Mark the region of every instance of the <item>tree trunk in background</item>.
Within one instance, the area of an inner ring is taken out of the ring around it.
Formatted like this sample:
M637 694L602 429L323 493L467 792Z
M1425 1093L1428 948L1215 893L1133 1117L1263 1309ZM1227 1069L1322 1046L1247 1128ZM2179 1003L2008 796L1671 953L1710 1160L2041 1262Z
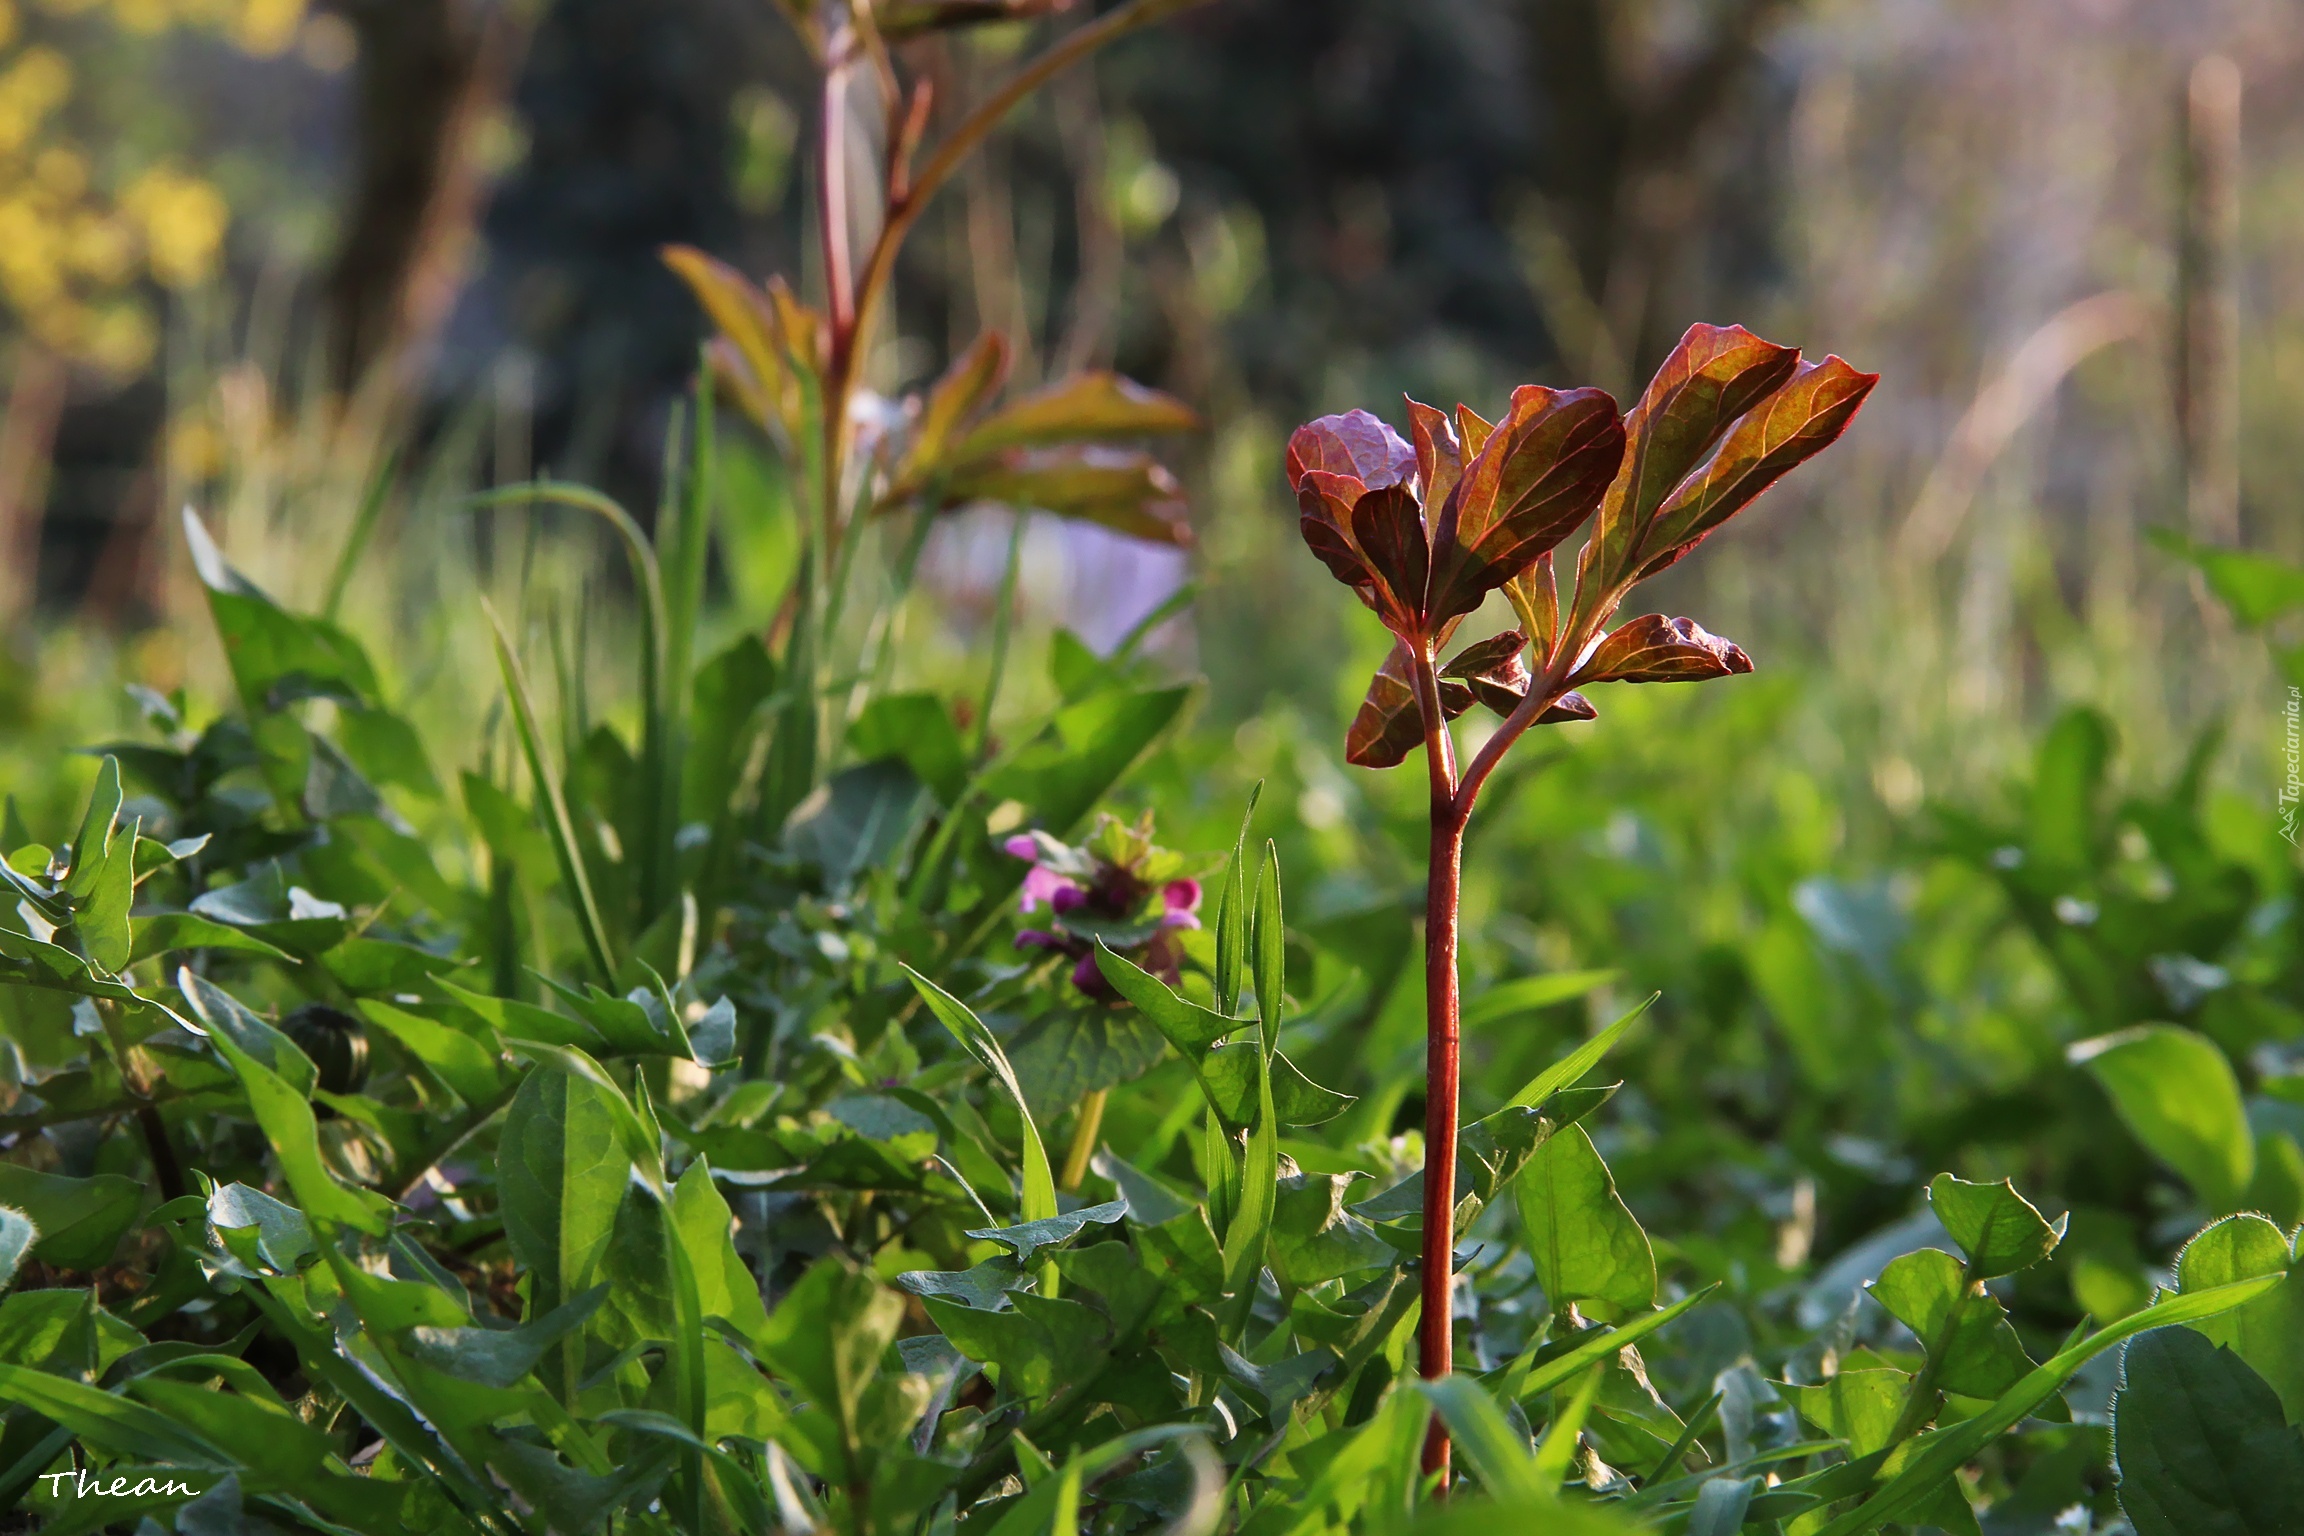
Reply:
M0 627L27 618L36 600L41 525L54 446L68 392L69 372L66 364L53 354L27 341L19 344L4 417L0 419Z
M337 383L351 389L378 363L391 360L405 379L446 320L465 275L486 182L474 135L505 97L535 7L510 0L335 0L359 38L355 99L354 164L338 256L327 281L326 306Z
M1584 292L1542 296L1555 331L1589 332L1594 317L1607 334L1596 338L1635 380L1670 346L1676 307L1668 288L1674 245L1700 222L1698 151L1706 130L1719 122L1756 60L1763 34L1791 0L1729 0L1710 9L1712 19L1700 38L1669 61L1631 58L1622 7L1611 0L1527 0L1524 11L1532 72L1541 90L1546 124L1537 176L1548 218L1572 255ZM1564 307L1581 311L1575 318L1551 313Z

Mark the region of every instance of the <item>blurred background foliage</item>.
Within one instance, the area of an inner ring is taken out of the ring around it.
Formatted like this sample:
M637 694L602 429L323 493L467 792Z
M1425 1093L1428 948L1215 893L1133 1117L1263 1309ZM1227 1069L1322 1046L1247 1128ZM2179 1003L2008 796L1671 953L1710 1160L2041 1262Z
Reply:
M1041 518L1023 542L1021 657L1064 628L1104 651L1189 579L1198 599L1147 647L1157 669L1208 680L1192 724L1129 787L1172 848L1224 847L1257 778L1307 933L1367 964L1312 1058L1365 1093L1368 1135L1410 1126L1419 1016L1398 921L1419 884L1421 781L1342 768L1341 729L1382 644L1300 548L1279 467L1285 430L1313 413L1416 397L1493 411L1516 382L1599 383L1626 395L1691 320L1733 321L1885 374L1845 444L1666 588L1758 659L1759 676L1708 690L1642 689L1520 759L1486 805L1467 884L1467 992L1553 971L1612 973L1577 1001L1496 1012L1469 1030L1468 1108L1486 1110L1593 1021L1660 987L1600 1141L1641 1216L1828 1321L1859 1273L1831 1261L1907 1221L1927 1172L2006 1176L2082 1210L2038 1316L2127 1311L2200 1209L2125 1139L2066 1044L2151 1017L2182 1017L2222 1043L2249 1087L2295 1077L2300 1030L2295 857L2278 818L2284 684L2269 653L2146 528L2304 558L2291 416L2304 398L2304 18L2249 0L1219 0L1067 77L1016 115L924 221L868 379L885 394L929 380L982 328L1007 336L1021 380L1104 364L1191 401L1210 425L1181 457L1199 540L1189 556ZM648 509L704 323L657 253L670 241L813 283L805 59L774 5L735 0L0 0L0 316L10 380L0 439L0 775L36 826L75 815L94 767L54 772L59 752L134 724L119 683L229 695L172 512L196 503L239 569L299 611L333 606L371 643L392 705L483 762L509 753L477 596L539 634L579 615L591 708L632 714L630 595L594 528L468 496L547 468ZM937 530L905 619L904 682L975 700L1005 555L1007 513L976 512ZM797 547L775 458L730 422L711 622L726 638L770 623ZM2303 1108L2257 1094L2258 1204L2291 1225L2304 1213ZM923 47L947 122L1022 36L994 27ZM1057 697L1035 664L1002 690L994 731ZM365 504L378 511L351 583L333 593L335 562ZM443 810L388 791L420 830Z

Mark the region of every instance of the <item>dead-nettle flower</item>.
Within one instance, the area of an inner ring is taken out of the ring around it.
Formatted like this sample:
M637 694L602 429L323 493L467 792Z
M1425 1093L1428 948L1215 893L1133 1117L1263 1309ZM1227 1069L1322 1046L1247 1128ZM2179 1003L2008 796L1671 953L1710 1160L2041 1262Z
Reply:
M1626 415L1603 390L1522 386L1495 424L1460 405L1453 416L1410 399L1408 441L1366 410L1319 418L1291 435L1286 464L1308 546L1396 637L1348 731L1347 760L1372 769L1397 765L1422 745L1432 783L1426 955L1428 1038L1420 1370L1428 1378L1449 1373L1452 1347L1449 1304L1458 1101L1457 933L1462 836L1482 784L1529 725L1596 718L1580 688L1601 683L1696 680L1751 671L1746 653L1686 618L1649 614L1606 627L1634 585L1675 563L1783 475L1839 437L1877 380L1832 355L1815 363L1739 327L1693 326ZM1520 623L1441 658L1458 627L1500 589ZM1505 721L1461 769L1448 723L1478 702ZM1565 603L1556 578L1553 549L1590 522ZM1446 1467L1447 1439L1435 1419L1426 1468Z
M1009 854L1033 864L1022 885L1019 908L1028 917L1046 907L1048 928L1025 928L1016 935L1015 946L1055 951L1076 961L1070 978L1081 993L1102 1003L1120 1002L1093 958L1098 939L1173 986L1179 979L1182 955L1172 936L1178 929L1197 928L1201 889L1181 854L1154 845L1149 813L1134 826L1104 814L1084 844L1073 847L1039 831L1010 837L1003 846Z

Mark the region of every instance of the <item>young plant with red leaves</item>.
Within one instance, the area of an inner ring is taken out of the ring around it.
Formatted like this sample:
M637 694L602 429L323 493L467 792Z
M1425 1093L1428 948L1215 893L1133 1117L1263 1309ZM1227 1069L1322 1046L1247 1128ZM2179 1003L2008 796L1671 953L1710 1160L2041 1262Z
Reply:
M1746 653L1688 619L1651 613L1606 628L1633 587L1676 562L1790 470L1838 438L1878 379L1831 355L1816 363L1738 327L1695 326L1688 331L1627 415L1605 391L1521 386L1500 422L1407 401L1412 443L1365 410L1320 418L1292 434L1286 461L1307 544L1381 619L1396 638L1348 732L1347 759L1360 767L1389 768L1423 745L1431 790L1426 940L1428 1042L1419 1370L1427 1379L1448 1375L1452 1361L1451 1287L1458 1122L1459 1012L1457 965L1461 857L1466 827L1482 786L1529 726L1597 716L1580 689L1598 683L1697 680L1751 671ZM1442 658L1459 626L1501 589L1521 623ZM1504 718L1470 762L1461 766L1448 723L1479 702ZM1589 523L1565 605L1555 573L1554 549ZM1437 1419L1426 1447L1426 1471L1446 1471L1448 1443Z

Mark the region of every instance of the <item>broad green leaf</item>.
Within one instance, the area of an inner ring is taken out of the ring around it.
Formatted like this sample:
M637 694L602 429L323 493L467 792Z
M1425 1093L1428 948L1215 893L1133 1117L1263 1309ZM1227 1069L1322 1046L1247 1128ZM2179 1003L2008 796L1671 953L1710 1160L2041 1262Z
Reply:
M376 785L395 784L429 801L441 798L442 788L431 767L421 739L407 719L383 709L349 709L339 713L337 729L343 751L365 779Z
M94 1271L110 1262L121 1238L134 1226L143 1198L143 1185L114 1173L81 1178L38 1172L14 1163L0 1161L0 1207L9 1207L38 1234L30 1254L48 1263L69 1270Z
M1850 1459L1859 1459L1890 1446L1911 1378L1904 1371L1888 1368L1843 1369L1819 1385L1777 1384L1777 1389L1819 1430L1848 1444Z
M134 964L172 950L211 948L255 954L283 960L292 958L288 952L250 932L191 912L158 911L130 918L133 938L129 963Z
M236 686L250 713L259 716L292 698L331 695L365 704L374 702L379 692L373 667L363 649L342 629L328 620L289 614L228 566L199 518L188 507L184 514L184 529Z
M1145 1015L1188 1061L1200 1060L1218 1040L1240 1028L1243 1022L1190 1002L1129 959L1097 940L1096 959L1099 970L1121 996Z
M2257 1298L2278 1281L2265 1277L2196 1294L2169 1297L2076 1342L2030 1372L1979 1414L1915 1440L1901 1470L1865 1502L1830 1521L1808 1536L1861 1536L1891 1521L1907 1519L1938 1495L1942 1481L1973 1458L1980 1450L2040 1407L2089 1360L2135 1335L2156 1328L2218 1316Z
M902 758L886 758L846 768L815 789L794 808L784 830L785 849L821 871L827 890L845 891L867 871L891 863L930 808L922 781Z
M771 1312L758 1342L761 1358L807 1400L832 1412L843 1429L853 1429L861 1402L903 1318L903 1299L837 1257L826 1257L814 1263Z
M507 1111L498 1147L496 1171L507 1240L534 1287L533 1307L538 1316L552 1311L596 1283L632 1164L606 1091L581 1077L550 1070L530 1072Z
M0 1399L29 1409L68 1430L79 1439L129 1459L220 1472L231 1470L231 1458L210 1445L202 1434L176 1422L159 1410L72 1379L11 1365L0 1365Z
M2236 1077L2221 1049L2203 1035L2169 1025L2144 1024L2073 1045L2068 1058L2087 1069L2103 1087L2118 1114L2140 1143L2184 1178L2215 1212L2231 1211L2246 1190L2254 1170L2255 1151Z
M2052 1224L2005 1179L1995 1184L1968 1183L1944 1172L1929 1185L1930 1208L1968 1257L1967 1274L1972 1280L1987 1280L2019 1271L2043 1260L2061 1242L2069 1216L2060 1216Z
M1395 1251L1363 1218L1345 1209L1345 1194L1356 1175L1295 1174L1279 1179L1267 1255L1276 1279L1296 1291L1369 1268L1387 1267L1396 1262Z
M2211 1343L2189 1328L2162 1328L2131 1341L2124 1354L2121 1389L2113 1404L2120 1505L2140 1536L2287 1536L2304 1512L2304 1434L2284 1422L2276 1393L2230 1350Z
M89 888L75 911L74 926L88 959L107 972L119 973L129 964L133 946L129 913L134 897L136 837L132 826L127 835L110 838L108 846L102 851ZM78 871L78 856L76 852L75 875Z
M1127 1201L1119 1200L1009 1226L967 1230L966 1235L971 1238L995 1242L1009 1249L1016 1264L1026 1264L1040 1249L1065 1244L1089 1225L1119 1223L1128 1213Z
M277 1075L302 1096L309 1096L318 1079L317 1066L292 1040L226 992L182 966L178 973L179 990L212 1040L227 1042Z
M2100 811L2105 775L2113 751L2111 723L2097 710L2079 706L2061 713L2045 736L2037 753L2028 809L2028 854L2058 872L2077 873L2093 868L2104 832Z
M1574 1301L1597 1301L1630 1313L1649 1306L1655 1298L1656 1266L1648 1239L1619 1196L1612 1176L1581 1126L1571 1126L1541 1143L1514 1184L1536 1274L1550 1305L1557 1308Z
M14 1206L0 1205L0 1289L4 1289L12 1282L19 1267L39 1237L38 1228L24 1211Z
M2273 1223L2255 1214L2241 1214L2212 1224L2187 1245L2178 1260L2178 1288L2187 1294L2260 1276L2288 1272L2289 1278L2246 1306L2191 1326L2213 1342L2230 1347L2275 1390L2290 1424L2304 1427L2304 1281L2295 1278L2300 1267L2287 1239Z
M1762 1485L1759 1478L1714 1477L1703 1482L1691 1509L1684 1536L1736 1536L1744 1529L1746 1516L1754 1494Z
M321 1157L312 1105L306 1095L242 1049L228 1034L219 1031L210 1037L240 1079L257 1122L271 1144L296 1201L309 1219L338 1223L379 1236L387 1229L391 1203L372 1191L350 1187L338 1181Z
M1013 757L984 776L979 793L988 804L1012 798L1030 809L1043 829L1060 838L1092 810L1110 788L1176 720L1193 690L1180 687L1132 692L1103 693L1059 711L1040 735L1019 748Z
M493 1103L499 1090L498 1058L480 1042L454 1028L372 999L361 999L358 1006L367 1019L395 1039L444 1085L470 1106L478 1107Z
M673 1192L672 1218L674 1233L686 1252L702 1317L724 1319L747 1339L759 1337L768 1320L757 1282L734 1248L732 1212L714 1184L707 1160L699 1156L680 1177Z
M1576 1085L1594 1067L1662 994L1653 994L1533 1079L1508 1101L1511 1107L1541 1108L1556 1091ZM1545 981L1566 980L1562 978L1532 978ZM1575 973L1609 976L1614 973Z
M210 1389L149 1374L130 1383L128 1391L229 1454L249 1475L243 1479L252 1486L290 1489L319 1476L333 1448L328 1436L283 1406L252 1395Z
M544 1359L551 1346L593 1316L609 1292L605 1285L597 1285L550 1312L518 1327L419 1326L412 1330L407 1342L410 1356L431 1369L495 1389L513 1389Z
M76 904L85 903L92 897L104 867L123 802L118 758L108 753L100 764L97 779L74 841L72 865L63 888Z
M1922 1249L1893 1260L1869 1286L1870 1295L1912 1332L1938 1359L1937 1384L1945 1390L1978 1399L1997 1397L2033 1369L1998 1300L1970 1281L1960 1261L1938 1249ZM1958 1315L1949 1334L1944 1325L1957 1307Z
M637 1104L626 1096L622 1087L596 1060L580 1049L532 1041L510 1042L515 1051L550 1063L564 1074L584 1080L600 1091L633 1172L648 1186L661 1191L664 1184L662 1138L646 1099L645 1077L634 1077L633 1084L640 1097Z
M1309 1126L1331 1121L1353 1103L1353 1099L1313 1083L1282 1053L1274 1053L1267 1063L1253 1042L1244 1042L1206 1054L1197 1064L1196 1070L1207 1102L1230 1129L1245 1129L1255 1123L1259 1079L1267 1078L1280 1125Z
M849 727L848 744L861 762L892 758L904 762L946 807L956 804L968 776L967 750L945 702L932 692L881 695L870 702Z
M205 1217L235 1256L258 1274L267 1268L281 1274L295 1274L316 1250L310 1225L302 1212L258 1190L236 1182L218 1187L205 1202Z
M1020 1029L1009 1041L1010 1060L1038 1118L1054 1120L1082 1102L1089 1094L1138 1079L1165 1059L1168 1047L1161 1033L1142 1016L1122 1009L1094 1008L1054 1009Z

